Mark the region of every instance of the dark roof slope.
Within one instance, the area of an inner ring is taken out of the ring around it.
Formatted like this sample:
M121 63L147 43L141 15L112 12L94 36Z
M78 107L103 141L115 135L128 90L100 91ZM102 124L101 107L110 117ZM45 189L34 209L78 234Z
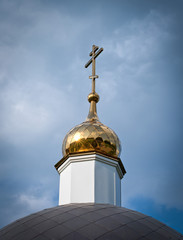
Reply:
M100 240L104 239L113 240L123 239L128 240L133 240L137 239L150 240L183 239L183 235L170 228L164 224L150 217L137 212L122 207L118 207L106 204L100 204L85 203L81 204L72 204L59 206L41 211L30 215L14 222L5 227L0 230L0 240L29 240L33 239L35 240L62 239L66 240L75 239L96 239Z

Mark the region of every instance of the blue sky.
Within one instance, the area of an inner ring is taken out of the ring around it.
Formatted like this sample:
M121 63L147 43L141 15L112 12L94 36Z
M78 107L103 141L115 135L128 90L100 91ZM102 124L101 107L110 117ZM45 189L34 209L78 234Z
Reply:
M91 88L91 81L87 78L91 73L91 68L85 69L84 65L88 61L92 43L102 47L104 51L97 60L97 74L101 77L97 80L96 89L101 98L98 104L98 115L101 122L112 128L118 135L122 144L121 158L127 171L122 183L122 196L123 206L142 212L164 222L175 229L183 233L183 183L182 92L183 88L182 73L183 69L182 48L183 39L182 26L183 19L182 14L183 4L181 0L169 1L156 0L116 1L103 0L93 1L40 1L0 0L0 96L0 186L1 190L0 199L0 223L1 227L19 218L36 211L58 205L58 189L59 177L53 165L62 158L61 146L64 136L74 126L84 121L88 113L89 105L87 101L87 96Z

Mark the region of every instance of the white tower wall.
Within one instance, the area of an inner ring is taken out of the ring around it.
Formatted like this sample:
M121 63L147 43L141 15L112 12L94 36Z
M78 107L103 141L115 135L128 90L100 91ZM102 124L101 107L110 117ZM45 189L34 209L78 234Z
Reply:
M71 156L57 169L60 175L59 198L59 205L73 203L82 203L86 202L101 203L107 203L119 206L121 205L121 179L123 176L119 163L116 159L105 157L95 153L93 154L82 155L76 156Z

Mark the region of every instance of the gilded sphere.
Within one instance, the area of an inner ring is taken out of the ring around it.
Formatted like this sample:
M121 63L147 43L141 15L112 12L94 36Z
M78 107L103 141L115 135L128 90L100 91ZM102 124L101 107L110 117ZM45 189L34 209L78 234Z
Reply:
M99 96L96 92L94 93L90 93L88 96L88 100L89 102L94 101L97 103L99 100Z
M86 121L79 125L78 125L70 130L64 138L62 148L63 156L67 156L70 153L76 153L94 151L103 153L109 155L113 157L118 157L120 154L121 150L120 141L114 131L97 120L93 121Z

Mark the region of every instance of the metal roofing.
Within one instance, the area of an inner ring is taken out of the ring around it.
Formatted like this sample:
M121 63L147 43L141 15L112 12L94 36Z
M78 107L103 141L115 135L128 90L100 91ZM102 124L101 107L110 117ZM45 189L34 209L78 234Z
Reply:
M43 210L18 220L1 229L0 232L0 240L7 240L46 240L50 239L54 240L62 239L66 240L77 239L81 240L94 239L102 240L106 239L110 240L135 240L139 239L146 240L160 240L173 239L171 240L183 239L183 235L182 235L164 224L150 217L138 212L122 207L117 207L112 205L104 204L82 203L84 204L73 204L63 205L48 209Z

